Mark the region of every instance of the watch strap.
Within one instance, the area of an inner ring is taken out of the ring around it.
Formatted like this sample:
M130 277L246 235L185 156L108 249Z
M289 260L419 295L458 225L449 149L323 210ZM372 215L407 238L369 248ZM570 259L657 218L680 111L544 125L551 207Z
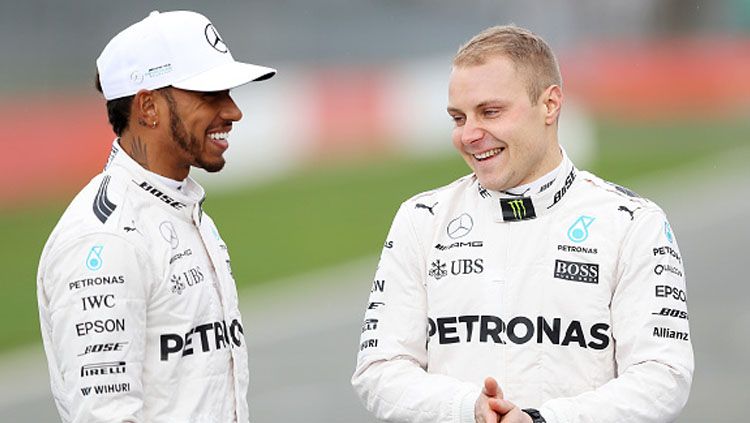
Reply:
M532 419L533 423L546 423L546 421L542 416L538 410L532 408L528 408L526 409L522 409L522 411L529 415Z

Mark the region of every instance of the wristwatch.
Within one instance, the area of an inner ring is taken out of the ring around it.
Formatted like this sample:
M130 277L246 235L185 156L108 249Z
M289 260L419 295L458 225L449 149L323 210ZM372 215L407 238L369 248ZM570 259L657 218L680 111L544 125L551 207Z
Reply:
M532 419L533 423L546 423L546 421L539 412L538 410L530 408L526 408L528 409L523 409L522 411L529 415Z

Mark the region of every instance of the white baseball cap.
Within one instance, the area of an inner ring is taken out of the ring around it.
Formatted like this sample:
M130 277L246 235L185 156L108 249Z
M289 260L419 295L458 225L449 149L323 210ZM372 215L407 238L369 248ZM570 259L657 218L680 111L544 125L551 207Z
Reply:
M174 11L161 13L154 10L143 20L134 24L117 34L105 47L96 62L103 94L106 99L110 100L133 95L142 89L151 90L168 86L195 91L220 91L236 87L252 81L266 80L276 74L276 69L235 61L227 46L212 23L203 15L189 11Z

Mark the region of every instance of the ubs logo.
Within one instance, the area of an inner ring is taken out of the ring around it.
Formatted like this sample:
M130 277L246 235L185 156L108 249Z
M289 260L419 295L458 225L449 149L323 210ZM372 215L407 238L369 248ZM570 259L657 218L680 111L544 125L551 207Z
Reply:
M431 264L432 268L428 273L428 275L438 280L447 275L446 264L441 262L440 260L436 260Z
M204 32L206 37L207 41L212 48L221 53L226 53L229 51L228 48L221 38L213 24L209 23L205 28Z
M172 282L171 292L180 295L187 287L191 287L204 281L205 277L201 270L200 266L195 266L180 274L173 274L170 279L171 284Z
M458 259L450 262L450 273L457 276L460 275L479 274L483 273L484 268L483 259ZM431 263L431 268L427 275L439 280L448 275L448 263L442 263L439 259Z

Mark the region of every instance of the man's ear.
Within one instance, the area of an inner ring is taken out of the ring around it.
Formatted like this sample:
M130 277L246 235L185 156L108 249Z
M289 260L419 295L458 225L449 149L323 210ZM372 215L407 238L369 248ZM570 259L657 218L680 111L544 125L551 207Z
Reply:
M133 106L132 114L138 124L143 127L156 128L159 122L159 108L156 99L155 91L149 90L140 90L135 95L133 102Z
M560 113L563 100L563 96L562 91L559 85L551 85L541 95L541 100L545 107L545 122L547 125L551 125L557 122Z

